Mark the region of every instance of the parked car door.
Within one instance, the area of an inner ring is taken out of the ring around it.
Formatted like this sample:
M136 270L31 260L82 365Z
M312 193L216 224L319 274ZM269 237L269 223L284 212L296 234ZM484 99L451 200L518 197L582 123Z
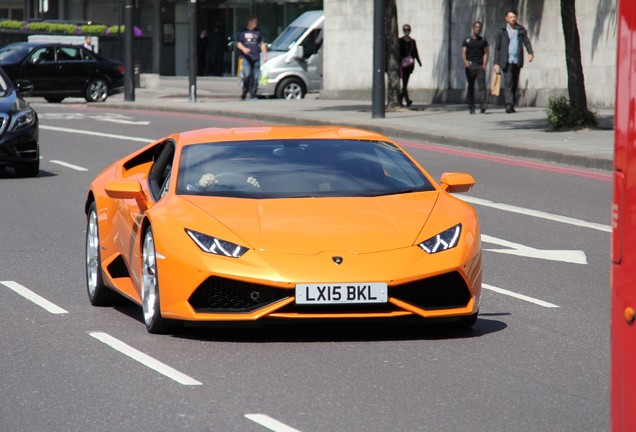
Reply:
M27 55L20 68L19 77L31 81L34 87L33 94L50 93L56 89L58 83L60 68L59 64L56 60L54 47L48 46L36 48Z
M82 48L77 46L60 46L56 48L56 53L60 66L60 89L69 93L78 93L82 92L85 85L90 78L96 74L97 66L95 59Z

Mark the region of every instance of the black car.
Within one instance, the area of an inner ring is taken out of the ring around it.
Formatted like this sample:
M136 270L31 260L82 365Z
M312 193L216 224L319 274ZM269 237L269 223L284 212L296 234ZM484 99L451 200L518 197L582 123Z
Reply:
M0 166L13 166L18 177L36 177L39 172L39 149L38 140L39 126L37 114L21 96L29 93L34 88L29 81L20 79L16 80L15 86L0 67Z
M124 67L121 63L106 59L79 45L69 45L54 43L39 43L24 42L10 44L0 49L0 65L12 80L23 79L29 80L34 86L32 95L44 97L49 102L60 103L64 98L75 96L83 97L89 102L105 101L109 95L122 91L124 83Z

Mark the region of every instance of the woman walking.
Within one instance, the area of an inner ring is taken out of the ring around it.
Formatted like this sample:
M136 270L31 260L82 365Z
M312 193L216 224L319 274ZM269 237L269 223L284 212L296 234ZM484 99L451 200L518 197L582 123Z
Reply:
M414 70L415 62L416 60L420 67L422 66L419 56L415 39L410 37L411 29L410 24L405 24L403 27L403 32L404 34L399 40L400 68L402 80L402 90L400 96L400 102L401 106L405 102L407 107L411 106L412 102L408 94L408 83L410 76Z

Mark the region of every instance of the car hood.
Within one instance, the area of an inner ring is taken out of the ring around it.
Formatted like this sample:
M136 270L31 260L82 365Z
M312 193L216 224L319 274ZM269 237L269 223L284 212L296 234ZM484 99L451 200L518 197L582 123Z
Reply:
M348 251L354 253L367 253L408 247L413 245L432 211L439 194L437 190L376 197L347 197L272 199L250 199L194 196L181 196L232 231L250 247L261 251L300 254L316 254L326 251ZM213 231L204 234L214 235Z

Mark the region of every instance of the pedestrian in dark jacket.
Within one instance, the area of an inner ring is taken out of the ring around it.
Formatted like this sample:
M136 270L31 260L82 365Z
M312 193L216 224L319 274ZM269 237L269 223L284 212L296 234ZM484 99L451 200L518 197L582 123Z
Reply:
M532 62L534 58L534 52L528 36L527 30L517 22L517 11L511 8L506 14L505 18L507 24L497 32L494 56L494 69L495 73L503 72L506 113L515 113L516 95L520 71L523 66L524 60L524 45L528 52L528 62Z
M407 106L411 106L413 102L409 97L407 88L410 76L413 73L416 60L421 68L422 65L419 56L415 39L410 37L411 29L410 24L405 24L403 28L404 37L399 38L399 50L402 84L402 89L399 100L401 105L404 100Z

